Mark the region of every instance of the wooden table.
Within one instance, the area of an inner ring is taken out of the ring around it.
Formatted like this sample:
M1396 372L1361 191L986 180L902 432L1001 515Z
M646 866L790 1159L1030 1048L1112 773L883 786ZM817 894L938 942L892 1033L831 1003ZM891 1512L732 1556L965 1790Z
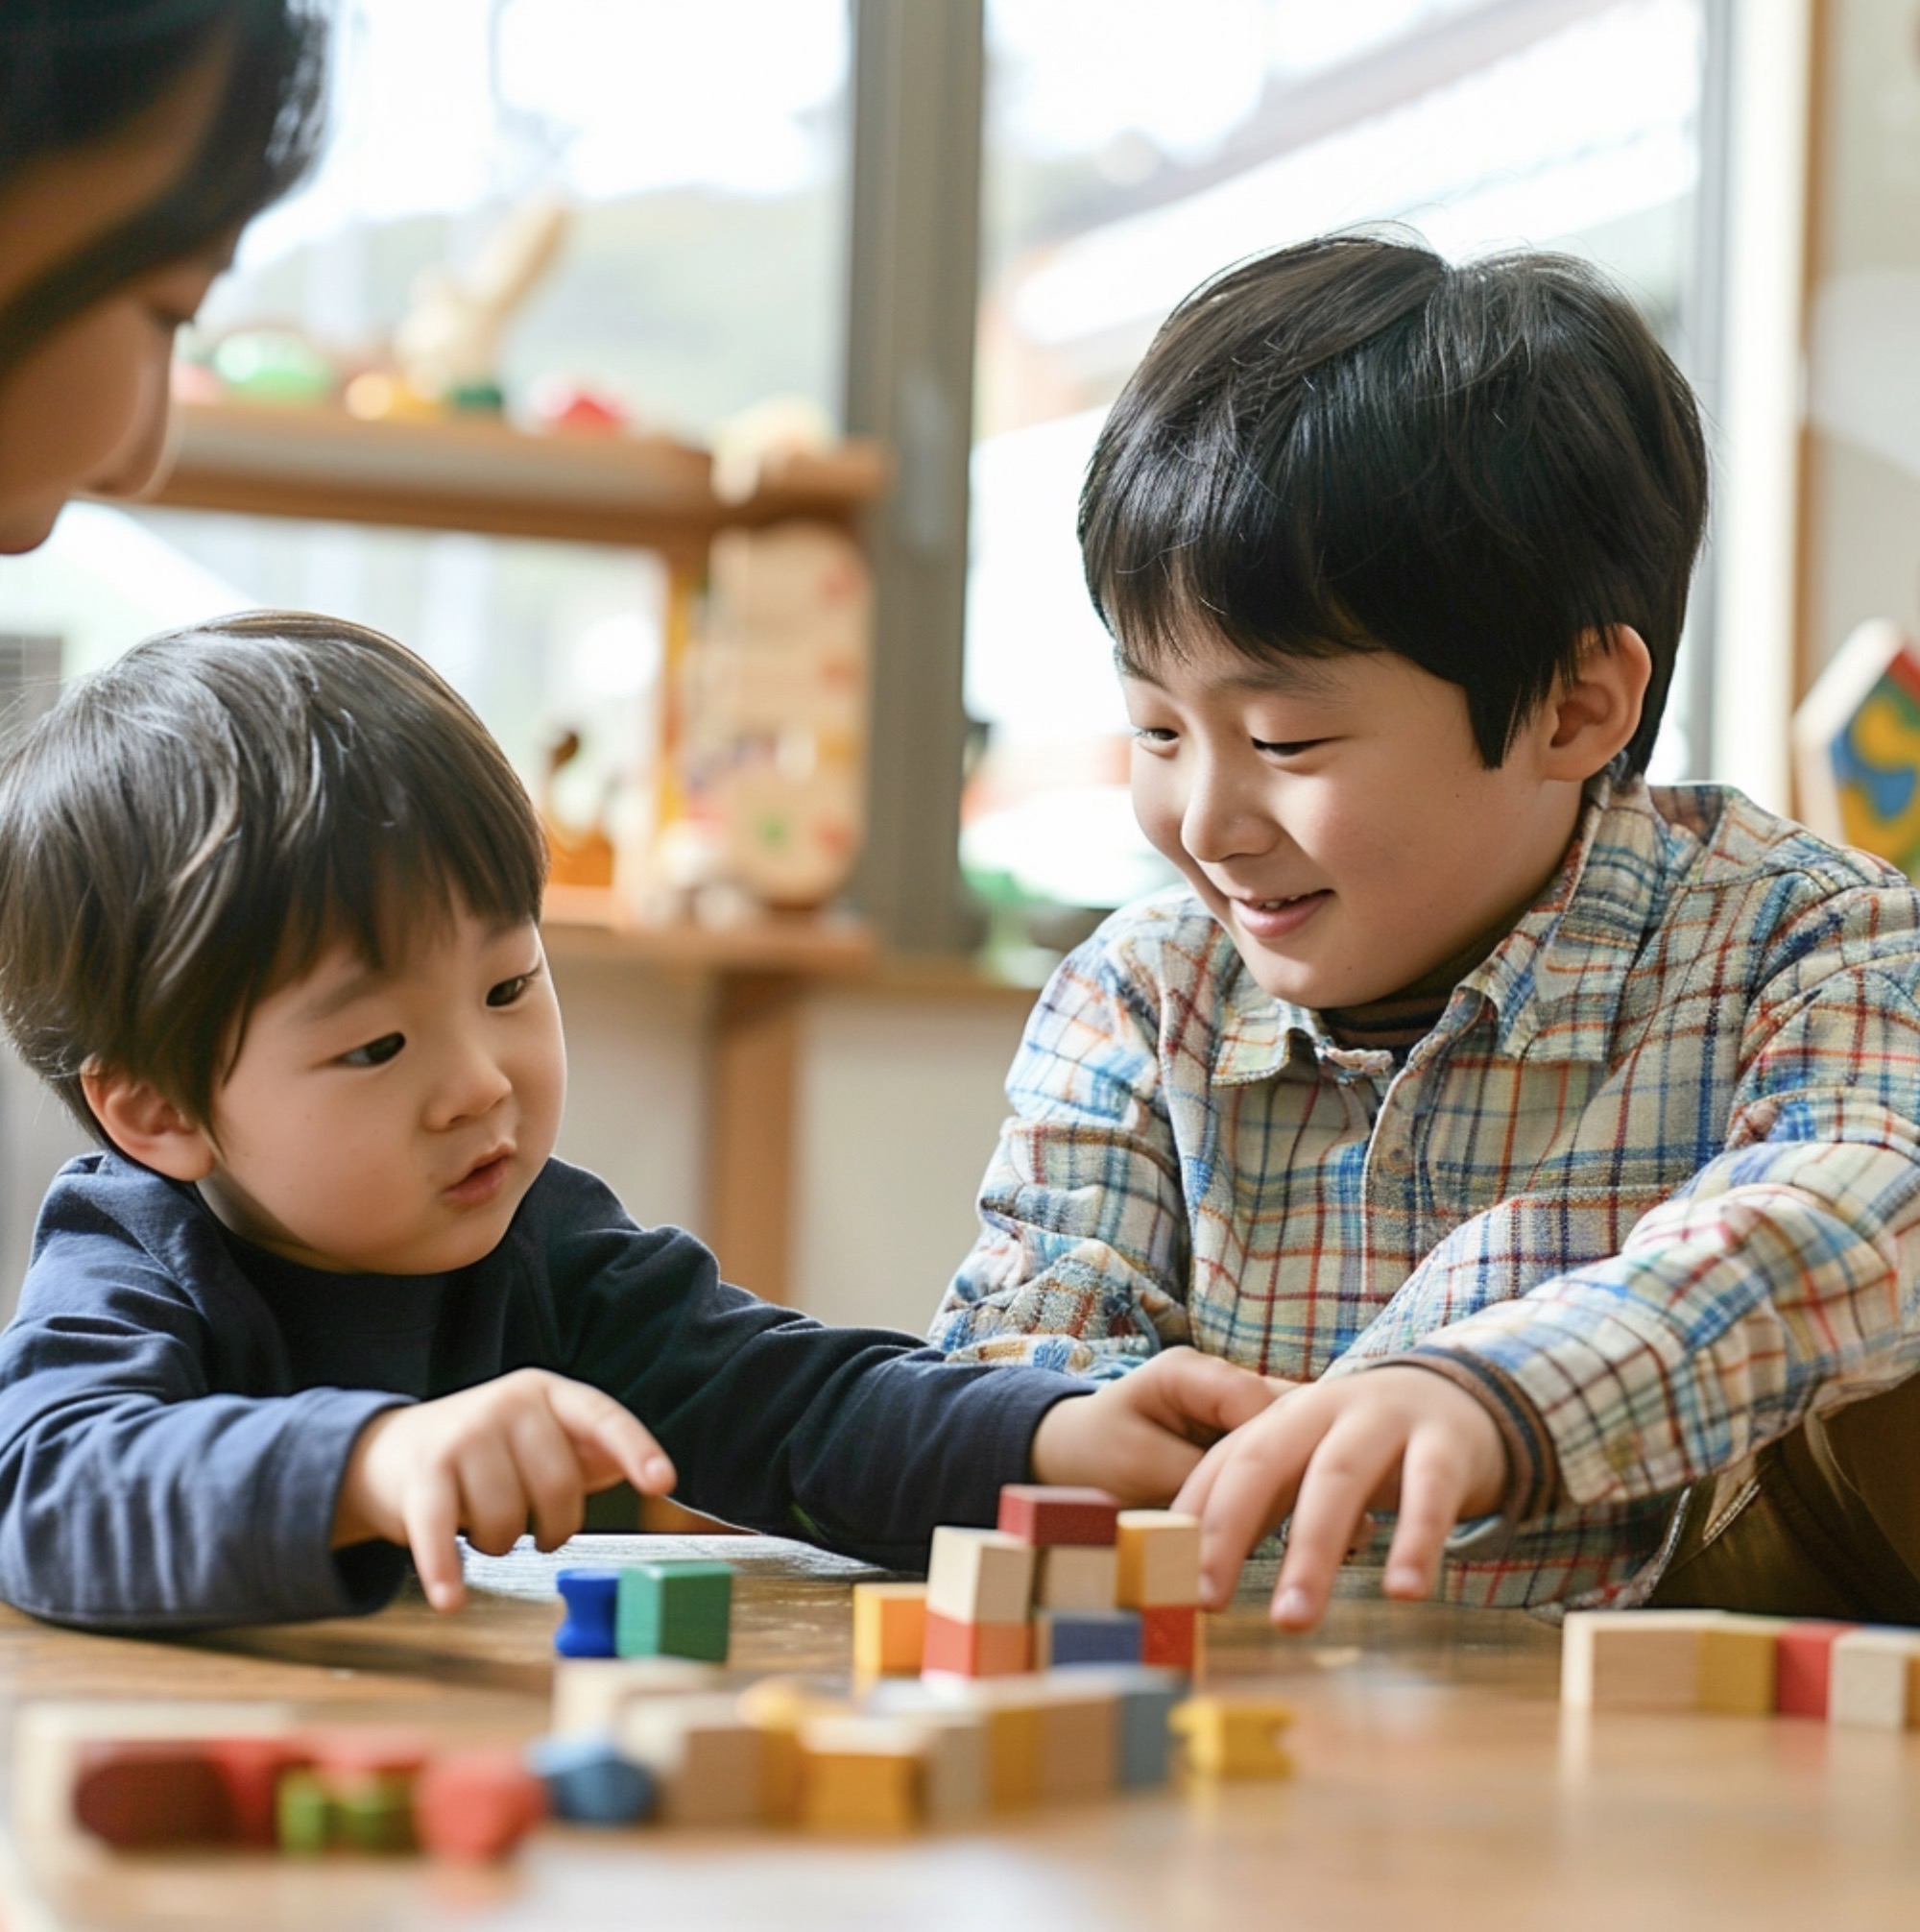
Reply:
M1563 1715L1556 1705L1557 1636L1527 1616L1342 1601L1312 1639L1273 1637L1251 1596L1211 1630L1210 1669L1217 1681L1280 1683L1299 1710L1292 1783L1168 1792L1048 1812L985 1829L876 1846L769 1835L543 1830L510 1869L474 1872L357 1858L311 1865L258 1857L115 1860L52 1872L10 1838L0 1894L8 1932L167 1926L372 1932L392 1927L513 1928L936 1932L988 1926L998 1932L1238 1932L1238 1928L1569 1928L1629 1932L1910 1927L1920 1910L1920 1736L1836 1730L1808 1721ZM458 1620L436 1620L417 1599L365 1621L252 1631L191 1646L76 1636L0 1611L0 1697L175 1696L291 1700L327 1713L423 1717L472 1734L530 1734L542 1719L554 1611L546 1582L559 1560L614 1560L634 1545L609 1537L556 1558L474 1558L469 1577L484 1593ZM675 1542L740 1564L735 1655L744 1676L778 1668L845 1672L849 1650L848 1588L860 1567L765 1538Z

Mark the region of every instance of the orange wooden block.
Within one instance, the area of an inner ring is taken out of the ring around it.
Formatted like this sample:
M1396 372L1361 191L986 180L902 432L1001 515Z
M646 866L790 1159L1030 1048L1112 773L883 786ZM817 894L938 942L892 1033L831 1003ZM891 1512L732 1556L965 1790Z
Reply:
M1195 1669L1198 1610L1189 1605L1140 1608L1141 1631L1140 1662L1144 1665L1175 1669L1190 1675Z
M971 1678L999 1677L1025 1672L1031 1668L1032 1629L1027 1622L1013 1624L966 1623L929 1610L926 1615L923 1669L928 1672L944 1672Z
M854 1671L864 1677L917 1675L922 1669L927 1612L927 1586L915 1583L863 1583L852 1586Z
M546 1793L543 1781L527 1770L515 1750L496 1748L449 1751L435 1758L419 1775L413 1793L413 1823L420 1847L437 1856L466 1860L492 1860L512 1849L546 1814Z

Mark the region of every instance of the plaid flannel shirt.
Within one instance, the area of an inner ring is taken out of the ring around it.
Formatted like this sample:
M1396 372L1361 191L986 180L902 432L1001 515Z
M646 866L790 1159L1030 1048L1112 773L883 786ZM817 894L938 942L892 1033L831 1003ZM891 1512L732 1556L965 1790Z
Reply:
M1449 1561L1442 1593L1487 1606L1645 1594L1686 1485L1734 1464L1808 1414L1883 1390L1920 1364L1920 893L1885 865L1828 844L1728 789L1600 782L1555 881L1492 954L1458 982L1440 1020L1396 1070L1387 1052L1341 1049L1314 1013L1261 993L1218 924L1183 889L1125 908L1063 964L1040 999L1009 1079L1012 1109L979 1197L983 1230L935 1317L930 1339L951 1354L1103 1376L1183 1341L1270 1374L1310 1379L1415 1357L1479 1388L1513 1443L1534 1443L1535 1484L1503 1548Z

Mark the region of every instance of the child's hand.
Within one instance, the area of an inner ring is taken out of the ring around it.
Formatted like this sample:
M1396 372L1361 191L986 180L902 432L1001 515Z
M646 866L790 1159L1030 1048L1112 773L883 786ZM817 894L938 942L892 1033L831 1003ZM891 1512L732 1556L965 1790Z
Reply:
M648 1431L616 1400L590 1386L541 1370L522 1369L439 1400L384 1411L363 1428L349 1458L336 1510L332 1547L379 1538L410 1547L422 1586L436 1610L456 1611L467 1600L455 1536L463 1529L475 1548L495 1555L508 1551L533 1519L539 1547L552 1550L580 1530L586 1497L624 1479L644 1494L664 1494L677 1481L671 1462Z
M1509 1479L1507 1451L1495 1419L1471 1394L1441 1375L1417 1367L1393 1365L1291 1390L1258 1419L1212 1449L1181 1491L1175 1508L1202 1516L1202 1598L1212 1609L1224 1607L1252 1545L1290 1516L1286 1551L1270 1612L1275 1623L1296 1630L1313 1627L1325 1609L1335 1575L1371 1508L1398 1511L1383 1583L1388 1596L1424 1599L1435 1587L1444 1541L1459 1520L1498 1509Z
M1130 1504L1164 1504L1194 1471L1205 1447L1250 1420L1276 1400L1288 1386L1184 1346L1165 1350L1120 1379L1103 1385L1094 1395L1057 1402L1043 1417L1030 1449L1034 1479L1042 1484L1099 1486Z

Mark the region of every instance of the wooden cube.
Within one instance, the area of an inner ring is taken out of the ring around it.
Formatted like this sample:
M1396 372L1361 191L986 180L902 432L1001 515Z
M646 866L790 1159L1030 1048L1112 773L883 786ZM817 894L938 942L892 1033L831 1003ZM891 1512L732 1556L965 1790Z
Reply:
M1780 1620L1739 1616L1717 1610L1576 1611L1567 1617L1563 1632L1562 1700L1572 1707L1622 1710L1692 1710L1760 1715L1773 1710Z
M1096 1687L1063 1689L1055 1680L1041 1703L1040 1790L1043 1801L1049 1803L1103 1796L1115 1787L1118 1753L1118 1706L1115 1696Z
M724 1663L729 1654L732 1571L726 1563L698 1561L658 1561L624 1567L619 1574L615 1641L621 1657L670 1655Z
M73 1820L85 1831L119 1849L151 1849L173 1846L240 1843L240 1834L224 1781L208 1754L192 1743L132 1742L84 1745L80 1753L72 1796Z
M1141 1662L1142 1637L1141 1612L1124 1610L1040 1612L1033 1621L1033 1656L1035 1669L1049 1670L1077 1667L1136 1664Z
M852 1588L854 1670L863 1677L916 1676L922 1669L927 1612L927 1586L920 1583L857 1583Z
M661 1816L671 1823L708 1825L748 1824L762 1822L766 1812L766 1746L761 1730L742 1718L732 1698L717 1695L639 1700L626 1706L616 1737L621 1753L652 1773L660 1788Z
M1833 1647L1838 1637L1859 1627L1841 1623L1800 1620L1789 1623L1780 1633L1776 1646L1775 1710L1781 1714L1826 1718L1829 1713L1829 1695Z
M1023 1622L1030 1612L1036 1554L1032 1546L1000 1532L950 1526L936 1527L932 1537L926 1602L927 1612L959 1622L1004 1625Z
M1187 1700L1173 1709L1169 1721L1172 1728L1184 1741L1188 1765L1196 1775L1211 1778L1244 1779L1290 1776L1293 1764L1279 1741L1292 1721L1290 1707L1275 1700L1235 1696L1205 1696Z
M534 1740L525 1751L523 1761L527 1771L540 1781L548 1808L557 1819L582 1824L615 1828L635 1823L651 1815L659 1799L653 1772L628 1758L611 1738L586 1735L549 1736Z
M1060 1545L1039 1549L1036 1564L1034 1601L1036 1609L1074 1611L1114 1609L1116 1604L1118 1560L1117 1548L1086 1545Z
M449 1751L437 1755L420 1774L414 1790L414 1828L421 1847L434 1856L471 1861L494 1860L509 1852L546 1814L545 1787L509 1748L481 1748Z
M785 1824L799 1822L802 1797L801 1727L813 1718L852 1714L852 1706L842 1697L828 1690L820 1680L797 1676L780 1676L756 1680L738 1693L736 1708L743 1719L760 1731L763 1743L762 1792L767 1823Z
M1200 1595L1200 1526L1197 1518L1169 1511L1150 1510L1122 1510L1117 1519L1118 1566L1116 1599L1120 1606L1139 1609L1197 1606Z
M926 1736L914 1723L898 1717L848 1715L805 1720L798 1733L801 1772L800 1823L814 1830L898 1834L911 1830L921 1822Z
M1920 1632L1907 1630L1863 1627L1839 1635L1831 1645L1828 1717L1835 1724L1886 1729L1920 1727Z
M922 1669L928 1673L946 1673L968 1678L996 1678L1026 1672L1031 1668L1032 1625L1024 1621L1007 1624L966 1622L927 1611Z
M1116 1540L1119 1507L1116 1499L1097 1488L1010 1484L1001 1487L997 1530L1035 1546L1112 1546Z
M561 1658L554 1664L551 1730L564 1735L612 1731L621 1712L631 1701L643 1697L683 1696L718 1689L723 1676L713 1665L678 1657L636 1657L632 1658Z
M920 1729L924 1739L922 1796L925 1819L931 1824L960 1823L982 1816L989 1806L988 1717L974 1682L959 1678L903 1679L879 1680L868 1694L867 1706L876 1714L906 1719Z
M989 1809L996 1814L1031 1808L1040 1800L1044 1724L1041 1703L1029 1680L996 1684L984 1707Z
M1199 1642L1199 1612L1191 1606L1168 1606L1140 1610L1141 1629L1139 1661L1146 1665L1179 1671L1190 1677L1195 1673Z
M1096 1687L1113 1699L1116 1709L1115 1782L1122 1788L1147 1788L1166 1783L1172 1738L1170 1713L1189 1696L1189 1684L1184 1673L1138 1665L1084 1669L1075 1673L1074 1683Z

